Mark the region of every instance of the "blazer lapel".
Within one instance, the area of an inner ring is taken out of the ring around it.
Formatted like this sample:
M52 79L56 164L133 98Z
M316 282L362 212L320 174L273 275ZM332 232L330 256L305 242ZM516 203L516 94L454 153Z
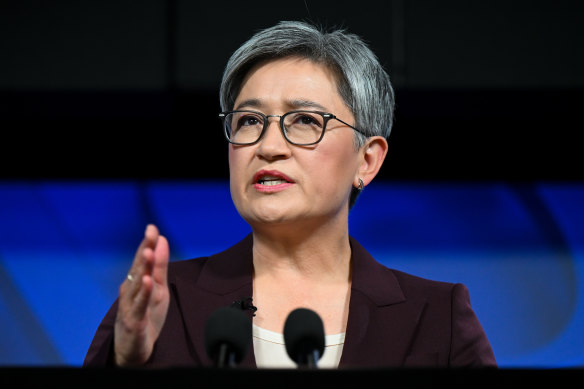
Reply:
M392 271L378 263L357 241L351 238L353 270L352 285L345 342L339 367L350 367L401 366L407 354L426 302L422 300L416 300L406 299L403 293L398 281Z
M247 297L252 297L252 274L253 270L252 253L252 239L251 235L225 251L208 258L197 280L195 281L183 275L177 275L174 284L177 290L177 302L182 313L185 327L196 356L204 366L212 366L213 362L208 356L206 352L204 335L206 322L209 316L219 307L231 305L234 301L243 299ZM255 357L253 353L252 334L250 333L248 353L239 366L244 367L255 367ZM250 310L250 320L252 314Z
M422 300L406 299L397 279L391 270L381 265L355 240L351 237L352 255L352 286L345 342L339 367L352 367L401 366L407 354L426 302ZM208 258L196 281L185 274L178 274L171 284L176 290L177 303L182 314L187 335L197 358L203 366L212 366L213 362L206 354L204 335L206 320L218 307L230 305L235 301L252 296L253 252L252 254L253 240L251 234L242 241L225 251ZM256 368L251 332L248 352L239 367Z

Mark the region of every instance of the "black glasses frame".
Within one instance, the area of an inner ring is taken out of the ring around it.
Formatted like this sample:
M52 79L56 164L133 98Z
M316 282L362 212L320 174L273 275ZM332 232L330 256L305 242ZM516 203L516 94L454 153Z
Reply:
M223 124L224 134L229 143L236 145L252 145L260 141L269 125L268 118L273 117L280 117L279 123L280 129L286 141L293 145L302 146L310 146L318 143L323 139L328 121L333 119L340 122L361 134L366 136L365 132L349 124L335 116L334 114L320 111L298 110L291 111L281 115L266 115L260 112L251 110L236 110L232 111L228 111L219 113L219 117L222 121ZM323 119L323 128L320 137L315 142L307 143L297 143L292 141L287 137L284 125L284 120L287 115L299 112L303 112L322 115ZM257 140L253 142L245 143L235 142L230 139L229 132L225 120L228 114L243 112L257 114L263 118L263 127Z

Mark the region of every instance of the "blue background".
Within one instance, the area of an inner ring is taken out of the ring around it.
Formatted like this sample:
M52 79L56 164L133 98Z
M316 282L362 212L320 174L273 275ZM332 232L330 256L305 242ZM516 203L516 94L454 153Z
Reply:
M391 267L432 279L464 283L469 287L473 306L490 339L500 367L560 367L584 365L584 201L584 182L408 182L379 180L367 187L350 215L350 232L381 262ZM0 181L0 364L6 366L80 366L98 324L116 296L147 223L155 222L170 241L173 261L212 254L237 241L249 232L249 227L241 220L231 201L227 181L111 180L77 181Z

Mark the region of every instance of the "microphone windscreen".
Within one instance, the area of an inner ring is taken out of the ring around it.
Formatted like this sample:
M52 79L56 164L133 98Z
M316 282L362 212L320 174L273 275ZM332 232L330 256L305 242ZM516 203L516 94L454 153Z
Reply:
M286 320L283 333L285 342L286 350L290 358L297 363L301 364L301 359L317 350L319 358L324 354L325 338L324 328L322 320L318 314L310 309L303 308L299 308L292 311Z
M214 360L216 359L222 344L228 345L230 351L234 353L235 357L235 362L238 363L245 357L250 342L252 338L252 327L250 318L242 311L236 308L226 307L220 308L211 314L207 320L205 328L205 345L208 356Z

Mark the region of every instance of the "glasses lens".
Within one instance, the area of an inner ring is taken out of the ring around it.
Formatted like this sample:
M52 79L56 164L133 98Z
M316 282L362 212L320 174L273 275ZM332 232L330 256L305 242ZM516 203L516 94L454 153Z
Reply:
M292 142L297 144L304 145L312 144L318 142L324 130L324 117L318 113L307 111L300 112L290 112L283 117L284 129L286 133L286 137Z
M227 135L231 142L242 144L254 143L259 139L264 125L264 118L257 113L241 111L239 112L234 112L225 116L225 128Z

